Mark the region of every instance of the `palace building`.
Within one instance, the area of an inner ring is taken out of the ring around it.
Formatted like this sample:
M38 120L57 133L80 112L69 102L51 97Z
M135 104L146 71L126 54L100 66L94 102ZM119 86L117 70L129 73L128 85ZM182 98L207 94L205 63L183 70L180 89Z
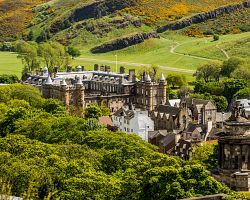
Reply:
M58 68L55 66L53 75L50 75L47 68L41 69L34 74L30 75L29 76L25 83L33 85L39 89L45 98L55 98L61 100L67 106L74 106L80 109L83 109L90 104L104 105L110 108L111 112L114 113L125 105L134 104L136 108L139 108L150 111L154 110L157 105L166 103L167 99L166 93L167 83L162 73L159 82L153 82L148 74L143 75L139 81L136 77L135 70L130 69L128 74L125 73L125 68L120 66L120 72L118 73L111 72L109 66L102 66L94 65L94 71L85 71L83 66L78 66L75 72L72 71L72 67L67 67L67 72L58 72Z

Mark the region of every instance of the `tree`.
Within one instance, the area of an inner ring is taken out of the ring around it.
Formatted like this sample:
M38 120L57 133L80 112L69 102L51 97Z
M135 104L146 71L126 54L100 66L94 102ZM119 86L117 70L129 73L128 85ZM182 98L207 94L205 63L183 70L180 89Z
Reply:
M43 60L44 64L45 62L46 67L48 67L49 71L53 71L53 67L56 66L62 67L68 65L70 61L70 59L68 54L66 51L64 46L57 42L46 42L48 43L43 43L39 45L39 54Z
M184 98L188 96L192 91L189 87L185 86L182 86L178 91L177 93L179 98Z
M150 68L150 73L151 77L154 82L156 81L159 69L159 66L155 65L152 65Z
M0 83L5 84L11 84L19 82L18 81L18 77L15 75L14 74L12 75L2 74L4 75L0 75Z
M100 107L97 105L93 104L88 106L85 108L85 118L95 118L97 119L102 116L102 111Z
M250 87L248 87L243 89L242 89L238 91L235 95L235 97L240 98L249 98L250 96Z
M168 83L168 84L172 85L172 88L179 87L186 85L187 81L186 82L186 77L183 75L173 74L169 74L166 79Z
M220 72L222 76L229 77L231 77L232 72L233 72L242 64L242 60L241 60L237 58L233 58L233 57L223 62L221 70L221 72Z
M197 80L203 79L206 83L212 80L212 79L216 79L214 80L219 81L220 74L221 68L220 69L220 64L215 62L216 63L212 63L206 64L198 68L195 74L195 75L197 78Z
M23 63L24 63L25 67L27 67L29 71L31 71L37 68L39 68L40 64L40 61L38 55L38 48L36 44L34 43L30 43L22 41L18 41L16 45L16 49L19 57L21 58Z
M79 57L81 54L80 50L74 47L70 46L69 46L67 50L68 54L72 56L72 58Z
M213 36L213 40L216 41L217 41L221 38L220 37L218 34L214 34Z
M202 142L200 146L196 146L193 148L191 161L196 161L203 165L204 167L205 165L208 170L216 169L218 166L218 145L214 142Z
M223 96L225 96L226 97L228 102L230 103L235 94L239 91L247 87L247 82L245 80L241 79L228 79L224 81L224 89Z
M44 111L52 114L65 115L66 113L66 109L62 102L56 99L46 99L43 103L42 107L44 110Z
M213 101L215 104L217 108L217 111L221 112L226 110L227 106L228 108L228 103L226 98L223 96L219 96L213 95L212 97Z

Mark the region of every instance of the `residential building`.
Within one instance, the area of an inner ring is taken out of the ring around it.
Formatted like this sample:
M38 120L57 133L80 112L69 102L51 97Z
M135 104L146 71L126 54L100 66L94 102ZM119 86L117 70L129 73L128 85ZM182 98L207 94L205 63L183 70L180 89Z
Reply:
M137 109L133 109L131 105L130 109L127 107L120 108L119 110L114 113L112 117L113 125L114 126L118 127L119 130L128 133L134 133L136 134L143 139L143 140L148 141L148 132L150 131L154 131L154 123L152 119L148 116L148 111L142 111Z

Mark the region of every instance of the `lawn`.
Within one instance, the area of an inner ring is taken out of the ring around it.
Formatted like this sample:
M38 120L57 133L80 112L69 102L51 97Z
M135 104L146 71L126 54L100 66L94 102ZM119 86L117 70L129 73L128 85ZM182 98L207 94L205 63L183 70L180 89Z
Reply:
M72 62L72 66L84 65L87 70L93 70L93 65L96 64L110 65L114 72L116 67L115 61L116 59L115 55L117 55L118 67L122 65L126 67L127 71L132 68L137 70L147 65L160 65L160 72L163 72L166 76L169 74L183 74L187 76L188 81L194 80L193 74L196 69L204 64L215 61L221 62L227 58L221 50L222 48L226 50L230 56L236 56L241 57L241 55L247 57L249 49L249 43L241 43L250 38L250 32L246 33L232 35L220 36L219 41L215 41L211 38L196 38L188 37L171 32L162 33L160 39L152 39L148 40L143 43L120 50L102 54L93 54L83 46L81 56ZM22 67L21 60L16 58L16 54L4 52L0 52L0 73L17 74L20 78ZM245 44L245 48L237 48L241 46Z
M20 79L23 66L21 59L18 59L16 54L15 53L5 52L0 52L0 74L16 74Z

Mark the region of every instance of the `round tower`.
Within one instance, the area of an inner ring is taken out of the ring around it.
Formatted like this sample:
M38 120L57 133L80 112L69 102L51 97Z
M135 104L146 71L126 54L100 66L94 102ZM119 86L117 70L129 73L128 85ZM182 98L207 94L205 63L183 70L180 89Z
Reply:
M250 191L250 130L250 121L244 117L244 110L236 105L233 110L230 119L224 122L224 126L223 130L219 135L219 167L220 177L222 180L224 182L232 188L238 191Z

